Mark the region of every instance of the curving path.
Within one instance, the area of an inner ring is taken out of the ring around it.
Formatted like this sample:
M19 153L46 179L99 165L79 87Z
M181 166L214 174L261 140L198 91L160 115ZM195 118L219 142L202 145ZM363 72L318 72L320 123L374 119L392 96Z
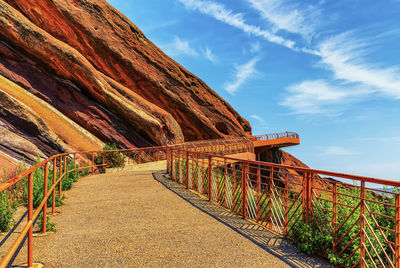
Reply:
M304 256L284 240L241 218L220 207L211 204L194 193L167 179L164 172L140 170L104 174L83 178L66 194L65 204L61 209L61 213L51 218L56 224L57 232L46 237L34 237L34 261L43 263L47 267L157 267L161 266L176 267L320 267L328 267L324 260ZM25 263L25 250L22 250L13 265ZM164 169L165 165L158 168Z

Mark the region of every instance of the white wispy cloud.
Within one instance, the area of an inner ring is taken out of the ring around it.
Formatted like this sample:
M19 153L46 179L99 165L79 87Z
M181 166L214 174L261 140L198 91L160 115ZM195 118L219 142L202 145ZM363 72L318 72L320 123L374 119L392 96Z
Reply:
M372 137L360 138L352 139L352 141L361 142L366 142L371 143L369 142L380 143L387 143L396 144L400 144L400 136L394 136L390 137Z
M170 21L166 21L158 23L154 23L150 25L148 25L142 28L143 32L147 34L150 32L157 30L158 30L174 25L178 23L178 21L174 20Z
M301 8L299 2L294 3L286 0L248 0L252 7L260 12L261 16L273 25L276 31L282 30L301 35L305 39L309 41L315 33L316 24L318 24L321 11L318 7L312 6L308 6Z
M174 39L171 43L164 45L163 44L163 49L168 55L172 57L182 55L193 56L197 56L199 55L195 48L192 47L187 40L183 40L177 36L176 35Z
M258 121L259 123L264 124L265 122L265 120L261 117L258 115L254 114L249 116L251 117L249 118L252 118Z
M261 45L259 41L254 42L250 43L250 50L248 50L252 53L258 53L261 49Z
M291 49L298 50L295 46L295 42L291 40L286 39L258 26L252 25L247 23L244 18L242 13L235 13L231 10L227 8L222 4L213 1L191 0L177 0L186 6L186 8L197 11L201 13L212 17L222 22L239 29L246 33L251 34L255 36L261 37L270 42L278 44L286 47Z
M236 65L235 68L233 75L233 80L229 82L225 83L224 88L226 91L233 95L235 94L240 87L257 73L255 66L259 59L256 57L245 63L241 65Z
M171 57L180 56L182 55L195 57L202 56L206 59L212 62L216 62L217 61L217 57L215 55L209 47L203 48L205 49L193 47L189 42L190 41L184 40L182 39L177 36L175 36L172 42L169 43L164 45L161 45L162 49Z
M344 156L355 155L359 154L359 153L342 147L336 146L328 146L328 147L323 149L322 152L323 154L330 155Z
M363 85L377 92L396 99L400 99L400 70L399 66L384 68L372 63L366 63L365 56L371 48L368 47L368 40L358 39L351 37L355 33L347 32L329 38L320 43L319 48L321 63L324 67L332 71L336 79L342 80L348 83L355 83Z
M265 21L272 27L269 29L247 23L242 13L236 13L222 4L209 0L178 0L188 9L197 11L238 29L253 36L260 37L269 42L283 46L295 51L301 52L319 57L316 67L323 68L332 72L333 76L324 79L312 80L308 79L287 87L284 97L280 104L287 107L295 113L313 115L317 114L332 115L332 111L343 110L343 104L358 100L366 97L378 95L400 100L400 66L385 67L367 60L374 41L373 37L363 38L355 31L338 34L322 39L319 30L321 19L322 10L320 5L302 5L290 0L247 0L253 8L257 10ZM300 35L307 41L314 40L305 47L299 47L295 41L279 35L280 31L284 31ZM240 76L237 72L235 81L226 85L226 90L233 94L247 78L245 73ZM259 47L255 46L250 50L257 51Z
M217 59L213 52L207 47L205 49L201 49L201 51L204 57L210 61L212 62L216 62L217 60Z
M331 83L325 80L307 80L296 84L292 85L287 88L287 93L279 104L286 107L296 114L306 114L310 115L321 114L331 115L336 113L339 111L331 107L339 104L342 105L356 97L359 97L369 92L368 90L362 89L354 89L350 90L345 87L331 85Z

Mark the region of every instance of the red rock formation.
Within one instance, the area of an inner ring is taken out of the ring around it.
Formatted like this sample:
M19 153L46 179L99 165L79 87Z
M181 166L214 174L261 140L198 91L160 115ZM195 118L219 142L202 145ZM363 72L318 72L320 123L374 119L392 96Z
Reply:
M308 166L298 159L292 155L282 150L277 148L272 149L261 153L260 158L261 161L270 162L289 166L305 168L309 168ZM293 170L284 169L289 174L288 176L289 186L300 191L303 177L303 175L301 172L297 172ZM337 180L330 178L326 178L322 179L318 174L316 182L319 188L326 188L331 189L331 182L335 182Z
M133 23L104 0L5 0L0 0L0 90L2 105L0 109L0 129L4 139L0 141L0 149L3 153L0 167L8 156L10 164L23 156L32 161L35 155L47 156L56 152L75 150L100 149L105 142L113 142L125 147L159 145L194 140L247 135L251 130L249 123L202 81L166 55L150 41L143 34Z

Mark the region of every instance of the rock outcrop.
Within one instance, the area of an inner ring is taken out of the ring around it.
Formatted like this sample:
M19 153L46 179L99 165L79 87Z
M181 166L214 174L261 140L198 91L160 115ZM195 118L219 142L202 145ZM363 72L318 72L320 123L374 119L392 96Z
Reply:
M122 147L138 147L178 143L184 141L243 136L251 132L251 126L232 107L202 81L165 54L150 41L145 36L138 28L116 9L103 0L0 0L0 152L0 166L9 166L25 157L29 163L38 156L45 157L57 152L101 149L106 141L115 143Z

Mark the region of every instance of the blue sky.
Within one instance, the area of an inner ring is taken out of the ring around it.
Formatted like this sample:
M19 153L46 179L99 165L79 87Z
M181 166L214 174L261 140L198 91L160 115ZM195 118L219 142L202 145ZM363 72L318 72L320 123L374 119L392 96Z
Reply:
M136 24L148 38L174 59L203 80L224 98L243 116L250 121L254 134L294 131L300 134L302 144L286 150L313 168L396 180L400 179L400 21L400 0L345 0L308 0L304 1L284 0L131 0L108 0L112 4Z

